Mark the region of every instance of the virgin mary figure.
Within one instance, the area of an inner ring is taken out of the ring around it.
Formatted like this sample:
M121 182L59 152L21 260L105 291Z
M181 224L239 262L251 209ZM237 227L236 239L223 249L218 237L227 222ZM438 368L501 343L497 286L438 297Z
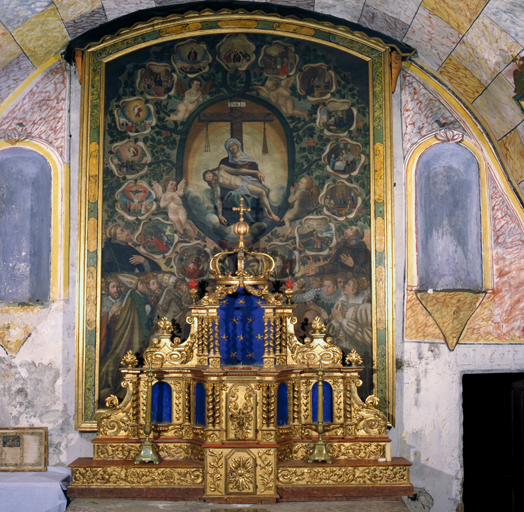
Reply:
M280 219L273 212L269 200L269 190L263 183L265 177L260 171L257 161L242 151L240 142L234 138L228 138L224 145L229 156L222 158L216 169L204 171L203 178L213 190L215 203L222 224L231 224L236 222L236 218L227 218L227 214L231 214L231 207L238 207L242 196L253 213L245 215L248 222L255 222L254 214L259 209L255 199L259 199L264 211L265 216L275 221Z

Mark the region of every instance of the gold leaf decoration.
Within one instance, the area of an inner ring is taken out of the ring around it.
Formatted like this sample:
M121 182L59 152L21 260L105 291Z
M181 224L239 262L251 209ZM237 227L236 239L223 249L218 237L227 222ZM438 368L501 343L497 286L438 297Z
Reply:
M442 333L449 349L453 350L459 341L467 323L484 298L486 292L458 291L435 291L431 293L424 291L417 291L416 295L418 299L435 322Z
M385 284L385 267L381 265L376 267L376 290L377 312L377 328L381 330L385 329L386 309Z
M382 143L377 142L374 147L375 151L375 201L380 203L384 201L384 160L383 147Z
M376 243L376 252L384 252L385 248L385 222L383 217L377 217L375 221L375 225L376 237L375 239Z
M87 327L90 331L96 327L96 292L97 288L96 277L96 267L91 266L87 268L86 288L85 292L86 294L87 316Z
M97 201L98 197L98 166L99 156L98 143L92 142L90 145L89 168L88 193L88 200L93 203Z
M97 247L97 239L98 223L96 218L93 217L88 220L87 231L87 249L90 253L96 251Z

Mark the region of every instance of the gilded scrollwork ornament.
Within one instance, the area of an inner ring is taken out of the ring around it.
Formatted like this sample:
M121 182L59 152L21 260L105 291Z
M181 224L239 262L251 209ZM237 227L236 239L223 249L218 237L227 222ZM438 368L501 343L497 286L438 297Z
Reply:
M358 394L355 381L350 381L351 396L354 405L353 410L354 434L358 436L386 436L387 420L385 415L376 408L378 404L378 398L372 395L369 396L363 404Z
M267 449L258 451L258 477L259 483L258 488L258 492L262 494L270 491L274 491L275 483L273 450Z
M196 345L194 336L191 333L185 342L181 342L180 338L175 337L172 341L171 338L173 329L171 324L165 316L157 323L162 331L158 338L152 339L152 345L144 351L144 359L147 364L151 363L152 368L166 368L183 365L196 364L197 358L195 351Z
M320 317L316 317L312 324L313 330L310 337L306 337L303 345L295 336L290 336L288 340L288 345L293 359L296 364L303 365L313 365L318 366L320 362L324 365L338 366L341 365L342 357L342 352L340 348L332 344L332 338L325 336L325 326Z
M372 443L354 442L350 443L336 442L328 445L328 453L335 459L348 459L352 460L363 459L377 459L385 457L385 443Z
M119 485L178 486L192 486L201 485L204 480L204 475L203 468L164 468L142 467L110 466L105 467L78 467L72 469L72 480L76 485L91 486L114 486L117 482Z
M129 389L122 403L118 404L118 399L115 397L108 397L109 405L114 406L101 415L97 423L98 435L111 437L118 436L127 436L131 437L132 431L132 424L136 423L136 415L138 410L137 403L138 396L136 375L126 376L126 379L122 382L122 386Z
M125 444L127 443L109 444L106 443L102 444L94 444L94 460L134 460L140 451L140 445L136 444Z
M311 485L346 485L369 484L394 484L407 483L409 480L409 472L407 467L401 466L370 466L366 467L336 467L322 468L318 467L304 468L279 468L277 474L278 483L285 486L294 485L302 486Z
M208 453L207 468L208 478L207 482L208 486L210 492L218 493L222 491L223 483L224 456L223 452L216 450L209 450Z
M240 440L244 440L252 437L253 433L254 413L254 393L251 387L235 386L229 394L229 420L234 439ZM240 396L241 391L243 391L243 397Z

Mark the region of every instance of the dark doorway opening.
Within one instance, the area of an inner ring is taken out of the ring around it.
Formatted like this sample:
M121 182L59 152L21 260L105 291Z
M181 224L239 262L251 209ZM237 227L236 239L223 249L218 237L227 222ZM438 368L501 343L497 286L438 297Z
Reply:
M463 376L463 447L464 481L463 496L465 512L471 512L483 510L498 510L508 512L524 512L524 372L510 374L472 374Z

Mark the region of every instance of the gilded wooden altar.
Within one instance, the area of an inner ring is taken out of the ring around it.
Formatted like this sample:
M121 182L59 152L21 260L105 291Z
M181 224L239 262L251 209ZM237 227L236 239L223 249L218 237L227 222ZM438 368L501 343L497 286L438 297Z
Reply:
M130 352L122 361L122 386L128 391L122 402L115 396L107 398L108 411L99 418L93 459L79 459L72 464L71 496L195 498L219 502L269 502L312 498L339 499L376 496L394 498L411 493L408 461L390 456L386 416L376 408L379 399L371 395L363 402L358 394L362 360L354 350L342 361L342 352L325 334L325 326L318 317L314 322L311 336L301 341L295 335L291 286L282 293L269 291L269 278L275 264L269 255L247 251L243 240L249 228L242 218L243 208L240 204L241 219L234 228L239 240L235 250L214 255L210 266L218 285L214 293L207 293L198 302L196 288L192 288L193 303L188 321L192 329L186 341L172 336L172 324L165 318L158 322L162 332L144 352L144 367L137 367L137 358ZM261 350L260 364L223 364L220 312L227 299L242 291L258 298L257 305L261 308L262 328L255 336L254 351ZM152 448L160 460L159 464L140 463L137 458L150 433L146 428L151 419L151 401L148 397L148 387L160 382L169 385L171 406L168 420L151 424ZM318 440L320 431L331 463L308 462ZM320 380L332 390L327 405L331 413L326 423L319 391ZM196 419L199 409L196 389L200 384L205 391L203 403L204 424L199 426ZM259 273L254 274L243 268L246 256L260 259ZM236 270L230 273L222 262L234 258ZM283 399L276 395L281 385L287 388Z

